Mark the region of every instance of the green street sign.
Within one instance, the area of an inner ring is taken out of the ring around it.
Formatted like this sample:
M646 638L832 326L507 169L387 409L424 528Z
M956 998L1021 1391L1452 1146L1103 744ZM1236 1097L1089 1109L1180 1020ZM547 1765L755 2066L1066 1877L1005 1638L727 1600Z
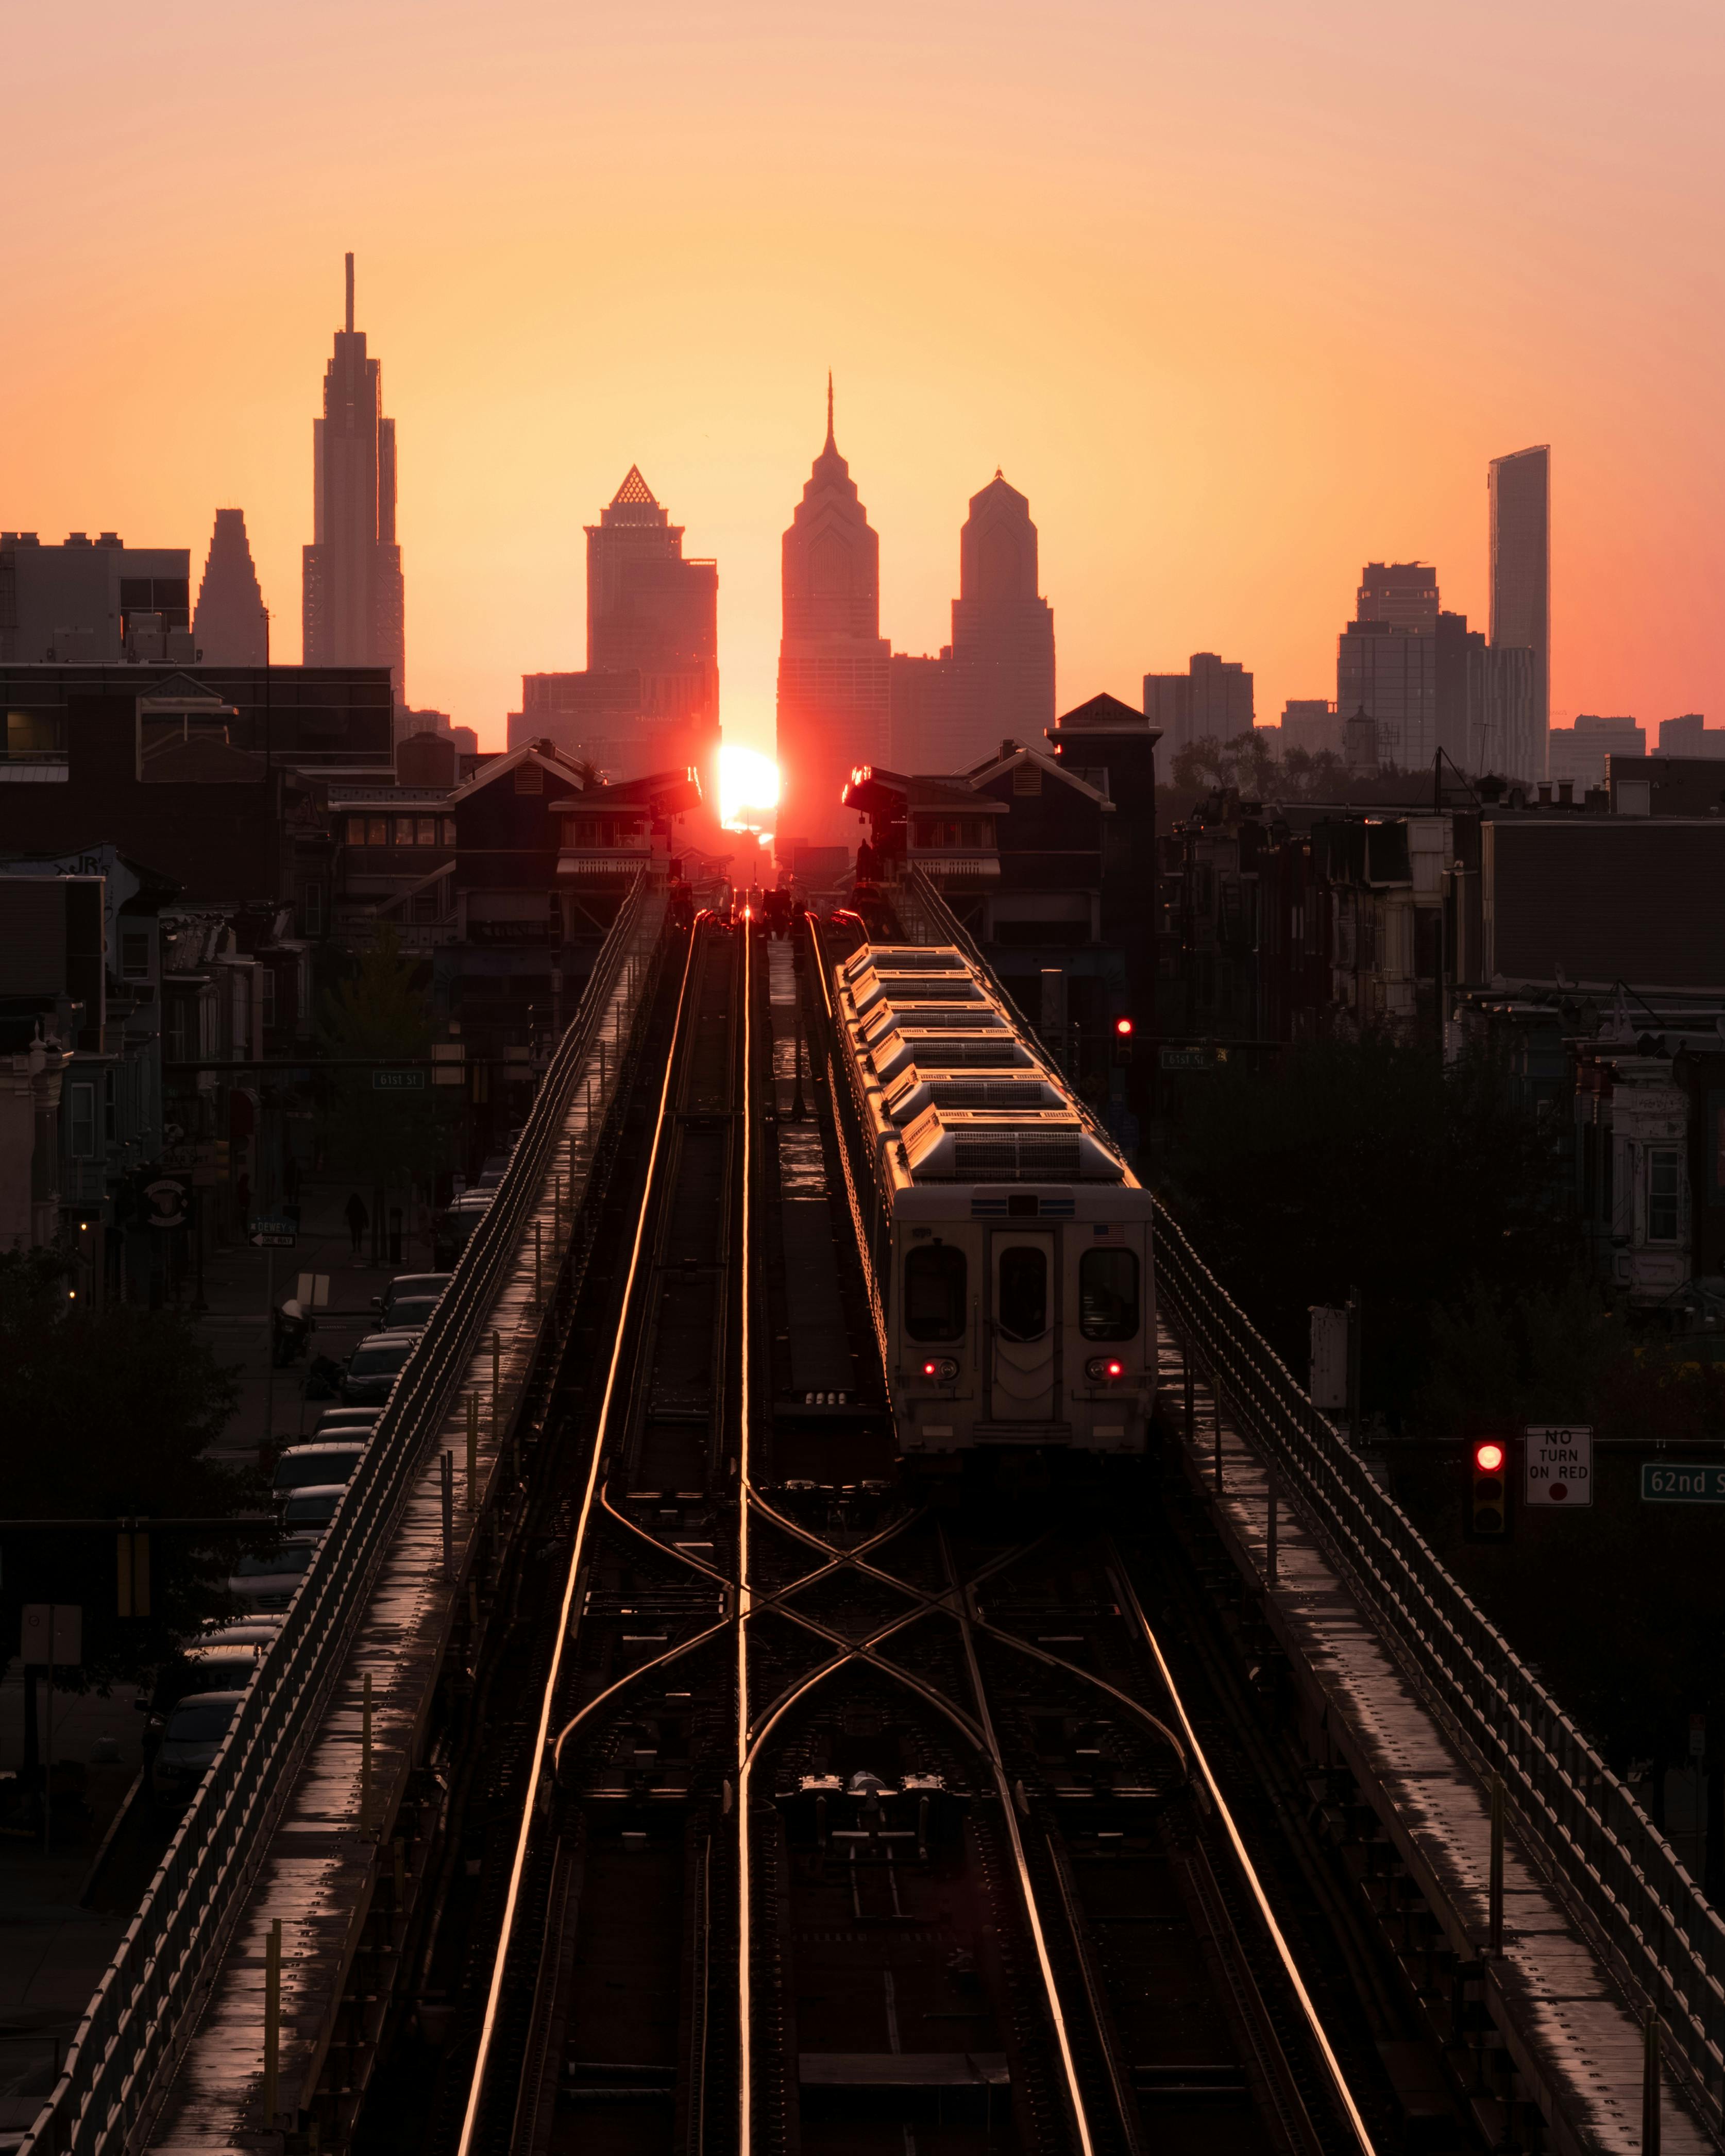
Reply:
M1644 1461L1640 1467L1640 1495L1644 1502L1725 1504L1725 1465L1679 1466L1655 1461Z
M372 1086L375 1091L411 1091L424 1090L426 1086L426 1073L422 1070L378 1070L372 1072Z

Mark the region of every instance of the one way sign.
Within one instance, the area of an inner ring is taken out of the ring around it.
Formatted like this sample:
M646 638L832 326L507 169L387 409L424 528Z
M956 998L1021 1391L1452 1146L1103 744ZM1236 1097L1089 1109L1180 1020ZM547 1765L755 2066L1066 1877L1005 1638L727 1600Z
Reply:
M1584 1426L1529 1426L1525 1435L1525 1502L1530 1506L1576 1507L1593 1505L1593 1429Z

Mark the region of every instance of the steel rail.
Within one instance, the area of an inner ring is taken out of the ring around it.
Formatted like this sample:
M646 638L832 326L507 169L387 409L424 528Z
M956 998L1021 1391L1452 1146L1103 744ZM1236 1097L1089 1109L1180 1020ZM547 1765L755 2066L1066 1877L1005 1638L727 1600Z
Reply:
M1142 1609L1111 1537L1106 1541L1109 1574L1117 1597L1142 1634L1183 1731L1193 1761L1230 1845L1238 1868L1262 1919L1276 1955L1294 1991L1308 2030L1322 2056L1332 2086L1363 2156L1375 2156L1374 2145L1286 1938L1271 1908L1257 1871L1204 1753L1159 1642Z
M1634 1796L1445 1566L1403 1510L1383 1490L1200 1260L1178 1223L1157 1206L1158 1265L1175 1322L1226 1391L1243 1432L1275 1461L1285 1486L1380 1628L1399 1664L1477 1775L1501 1774L1525 1843L1595 1949L1632 1995L1659 2012L1667 2041L1666 2056L1715 2132L1721 2127L1725 2069L1725 1924Z
M692 933L688 944L674 1024L672 1052L667 1056L645 1178L646 1195L635 1228L623 1293L623 1317L613 1347L559 1609L558 1630L545 1681L500 1932L492 1964L482 2023L458 2146L459 2156L470 2156L480 2113L527 1859L536 1819L539 1788L548 1752L549 1727L566 1650L572 1644L574 1599L582 1571L616 1400L619 1378L630 1332L628 1319L652 1207L650 1200L668 1120L670 1092L697 942Z
M986 1760L994 1779L1013 1853L1022 1899L1052 2021L1081 2156L1094 2156L1094 2145L1069 2032L1019 1825L1014 1796L1008 1779L975 1648L968 1590L961 1590L954 1609L979 1719L986 1737ZM945 1532L941 1530L941 1548L949 1579L955 1589L959 1586Z
M131 2138L175 2055L181 2025L261 1857L261 1834L283 1799L321 1702L337 1672L372 1574L425 1450L459 1387L544 1179L579 1073L590 1055L640 927L645 883L639 874L625 895L574 1015L549 1064L524 1132L485 1218L458 1261L450 1286L399 1376L345 1494L231 1727L191 1802L67 2050L58 2079L22 2143L22 2156L91 2156Z

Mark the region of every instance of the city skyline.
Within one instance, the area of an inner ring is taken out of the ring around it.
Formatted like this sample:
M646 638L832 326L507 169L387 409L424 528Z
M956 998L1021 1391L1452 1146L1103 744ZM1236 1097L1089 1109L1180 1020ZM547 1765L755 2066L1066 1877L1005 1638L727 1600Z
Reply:
M453 16L434 8L409 51L388 14L362 6L334 82L273 18L235 23L195 0L146 56L172 61L204 108L259 114L243 141L136 136L126 186L161 259L197 263L196 303L157 267L116 260L90 152L134 139L141 30L100 10L101 57L68 102L69 29L44 16L18 26L19 154L30 209L6 243L13 304L36 327L0 357L8 527L124 531L140 543L202 545L216 505L243 506L280 656L295 657L306 400L328 355L332 260L348 246L365 258L365 316L405 441L399 526L413 581L411 696L500 740L523 667L583 665L577 504L604 500L637 459L703 554L724 564L720 664L730 727L770 744L783 506L803 474L826 367L837 372L848 453L881 536L882 628L896 649L936 651L947 639L952 530L977 484L999 465L1035 506L1044 590L1058 616L1063 701L1222 650L1255 670L1260 717L1325 690L1363 560L1435 560L1450 603L1481 625L1490 616L1485 465L1527 442L1553 444L1553 711L1725 708L1725 657L1709 630L1725 439L1707 382L1721 307L1709 262L1719 159L1704 97L1725 29L1696 17L1671 41L1585 7L1556 38L1469 14L1429 64L1406 26L1360 39L1343 9L1248 35L1266 17L1236 0L1195 20L1083 6L1054 53L1012 9L989 23L896 8L789 39L773 10L746 9L718 46L691 10L594 35L531 10L506 8L478 56ZM805 204L792 184L835 132L850 143L844 170ZM650 174L617 189L649 119L660 147ZM306 146L295 188L280 187L281 141ZM1411 193L1421 202L1421 246L1408 249L1399 220ZM921 107L937 84L952 124L931 131Z

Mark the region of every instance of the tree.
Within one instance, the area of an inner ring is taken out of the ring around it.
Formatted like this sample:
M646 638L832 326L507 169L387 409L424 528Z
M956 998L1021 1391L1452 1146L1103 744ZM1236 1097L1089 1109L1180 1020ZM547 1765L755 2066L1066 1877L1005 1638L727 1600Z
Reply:
M379 1058L422 1061L429 1056L434 1027L422 966L403 954L397 931L386 926L359 957L356 973L326 998L320 1038L326 1054L334 1059ZM368 1068L335 1072L330 1149L346 1170L381 1187L425 1175L442 1162L444 1113L434 1093L379 1091Z
M1430 1376L1436 1316L1479 1283L1487 1296L1559 1291L1576 1269L1575 1235L1554 1187L1553 1156L1543 1132L1520 1112L1495 1065L1473 1059L1445 1069L1428 1047L1375 1034L1291 1046L1271 1065L1237 1059L1192 1082L1167 1149L1167 1195L1207 1260L1296 1373L1307 1364L1310 1305L1342 1302L1356 1285L1363 1293L1364 1404L1399 1424L1413 1417Z
M0 1253L0 1363L7 1371L8 1433L4 1510L8 1518L225 1517L254 1503L260 1494L254 1479L203 1456L226 1425L238 1396L234 1370L218 1365L182 1313L115 1303L96 1312L67 1305L68 1261L54 1252ZM0 1637L13 1651L24 1604L54 1601L83 1608L83 1663L55 1681L77 1691L142 1680L172 1655L177 1643L228 1609L223 1585L241 1547L240 1537L151 1537L151 1615L122 1620L116 1610L116 1540L111 1532L0 1531ZM33 1673L27 1673L27 1763L36 1758Z

